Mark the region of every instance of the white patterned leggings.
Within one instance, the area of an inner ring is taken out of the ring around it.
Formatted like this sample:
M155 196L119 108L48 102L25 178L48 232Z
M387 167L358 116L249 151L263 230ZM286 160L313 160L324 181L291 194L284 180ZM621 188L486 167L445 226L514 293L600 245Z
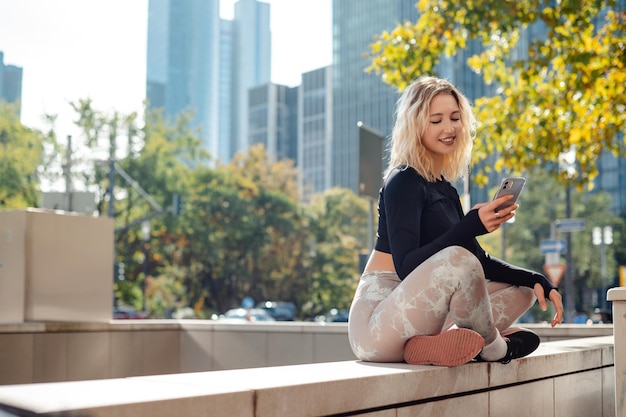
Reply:
M494 341L500 332L508 328L536 302L533 289L486 281L480 261L471 253L462 247L452 246L442 250L421 264L401 281L394 271L368 271L361 276L349 314L349 337L351 348L358 359L373 362L402 362L404 346L408 339L417 335L436 335L454 326L471 329L483 336L486 345Z

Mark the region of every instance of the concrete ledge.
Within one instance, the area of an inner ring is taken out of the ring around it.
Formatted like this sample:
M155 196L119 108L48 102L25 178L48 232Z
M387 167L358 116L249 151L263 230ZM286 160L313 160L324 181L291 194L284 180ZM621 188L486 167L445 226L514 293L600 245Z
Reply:
M109 417L160 416L183 415L187 417L213 415L222 415L248 417L332 415L346 413L375 416L430 416L434 415L495 416L614 416L613 336L543 343L531 356L514 361L507 365L496 363L471 363L455 368L398 364L379 364L350 361L298 365L99 380L0 386L0 404L39 414L66 413L71 416Z
M347 327L345 323L322 324L309 322L292 322L228 324L201 320L120 320L107 323L28 323L0 324L0 384L36 383L121 378L140 376L317 363L355 360L348 342ZM542 342L613 335L613 327L609 325L565 325L552 328L547 325L526 325L540 335Z

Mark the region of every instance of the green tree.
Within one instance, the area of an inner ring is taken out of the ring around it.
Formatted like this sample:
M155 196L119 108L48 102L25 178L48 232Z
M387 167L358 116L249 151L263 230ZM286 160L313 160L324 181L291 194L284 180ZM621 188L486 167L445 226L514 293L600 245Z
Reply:
M618 8L616 0L587 0L559 2L474 0L460 3L447 0L419 0L418 5L420 16L416 23L407 22L376 37L370 49L371 70L381 74L385 82L402 89L415 78L424 74L436 74L436 66L443 56L453 56L473 40L482 44L483 52L468 58L469 69L482 76L486 84L496 84L498 95L476 99L475 105L480 127L474 157L483 161L491 155L498 155L495 165L485 164L485 171L492 169L499 171L505 166L515 172L521 172L536 165L550 171L563 182L575 181L580 185L588 183L597 173L596 161L601 151L625 154L618 135L626 128L626 119L622 116L626 110L626 13ZM562 171L555 162L570 150L575 150L579 169L575 173ZM547 36L533 39L525 47L519 40L529 28L540 24L545 26ZM485 185L486 177L479 175L478 180Z
M44 145L50 138L35 130L25 127L19 120L17 110L14 105L0 101L0 208L14 209L39 206L40 192L39 188L40 180L38 173L38 169L41 164L44 153Z
M193 182L183 218L184 243L180 253L182 263L190 268L186 283L190 299L197 310L207 309L221 312L229 308L239 306L243 297L249 296L258 301L265 299L278 299L284 301L294 301L299 291L299 281L293 276L303 257L302 242L306 241L297 204L279 190L262 187L256 182L231 169L198 168L194 173Z
M124 265L126 279L115 282L116 297L123 303L139 308L143 305L142 287L145 280L148 295L147 306L151 315L163 317L174 309L185 305L186 301L176 280L181 278L178 270L171 268L170 258L178 241L177 220L166 213L158 217L157 205L164 209L171 205L174 194L184 195L188 186L190 165L209 158L201 149L201 140L189 126L190 114L183 114L171 121L166 121L159 111L146 111L144 127L139 127L137 113L123 114L116 112L108 114L94 108L91 101L87 99L69 103L77 114L76 124L81 130L85 147L91 151L82 163L89 168L80 173L80 183L96 188L102 197L98 204L100 215L107 215L112 213L115 219L115 262ZM157 216L150 221L151 230L148 242L143 242L138 221L153 215ZM111 162L115 163L115 171L111 172Z
M116 235L118 260L128 265L130 282L119 283L119 297L125 302L136 306L141 303L141 293L136 289L146 281L147 306L151 316L166 317L177 308L187 306L189 301L183 288L184 275L174 261L183 235L178 218L167 212L160 215L156 208L127 181L117 180L116 189L122 190L125 197L116 203L116 223L119 231ZM184 201L189 191L192 166L209 158L201 149L202 141L189 126L190 114L182 114L171 122L166 121L159 111L146 111L145 126L137 134L138 140L128 142L129 154L116 163L150 198L164 210L172 205L174 194L179 195ZM147 242L143 242L137 220L156 215L150 221L150 235ZM144 245L147 245L147 259L144 258ZM103 186L110 187L107 178ZM135 224L129 228L124 226Z
M359 279L359 254L370 249L366 247L368 234L367 215L368 209L366 201L347 189L334 188L313 197L309 208L311 219L311 247L313 262L310 278L310 305L305 306L309 316L325 313L332 308L345 309L349 308Z
M556 238L565 239L565 235L555 232L552 237L551 232L556 220L565 218L565 187L548 173L538 170L534 170L527 175L528 183L520 199L520 207L517 211L514 224L506 224L497 231L479 238L484 248L493 255L502 258L514 264L526 267L543 273L545 257L540 251L540 242L544 239ZM593 246L591 232L594 226L612 226L618 232L622 226L624 220L610 213L610 196L605 193L593 193L571 190L571 208L573 217L584 219L586 228L582 231L572 232L572 263L574 288L578 289L575 302L576 310L590 312L595 306L591 304L590 294L601 287L600 260L599 248ZM617 276L617 266L613 254L618 248L617 244L607 247L608 277ZM537 307L533 312L546 320L549 315L542 314ZM614 238L619 239L617 232Z

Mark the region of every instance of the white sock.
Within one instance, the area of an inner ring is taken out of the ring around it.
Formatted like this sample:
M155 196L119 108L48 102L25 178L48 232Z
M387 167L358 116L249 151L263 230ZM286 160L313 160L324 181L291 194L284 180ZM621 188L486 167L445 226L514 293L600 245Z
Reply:
M480 354L481 358L486 361L496 361L502 359L506 355L507 351L507 346L506 342L499 333L498 334L495 340L483 348Z

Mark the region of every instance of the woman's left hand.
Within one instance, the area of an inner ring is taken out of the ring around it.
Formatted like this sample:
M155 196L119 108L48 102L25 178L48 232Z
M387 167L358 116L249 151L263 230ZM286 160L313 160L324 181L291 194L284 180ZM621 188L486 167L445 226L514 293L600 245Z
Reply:
M551 327L555 327L557 324L561 324L563 321L563 311L562 296L556 289L552 289L548 295L550 300L555 307L556 311L555 315L551 323ZM542 311L547 311L548 308L546 298L545 300L544 290L540 283L536 283L533 288L538 302Z

